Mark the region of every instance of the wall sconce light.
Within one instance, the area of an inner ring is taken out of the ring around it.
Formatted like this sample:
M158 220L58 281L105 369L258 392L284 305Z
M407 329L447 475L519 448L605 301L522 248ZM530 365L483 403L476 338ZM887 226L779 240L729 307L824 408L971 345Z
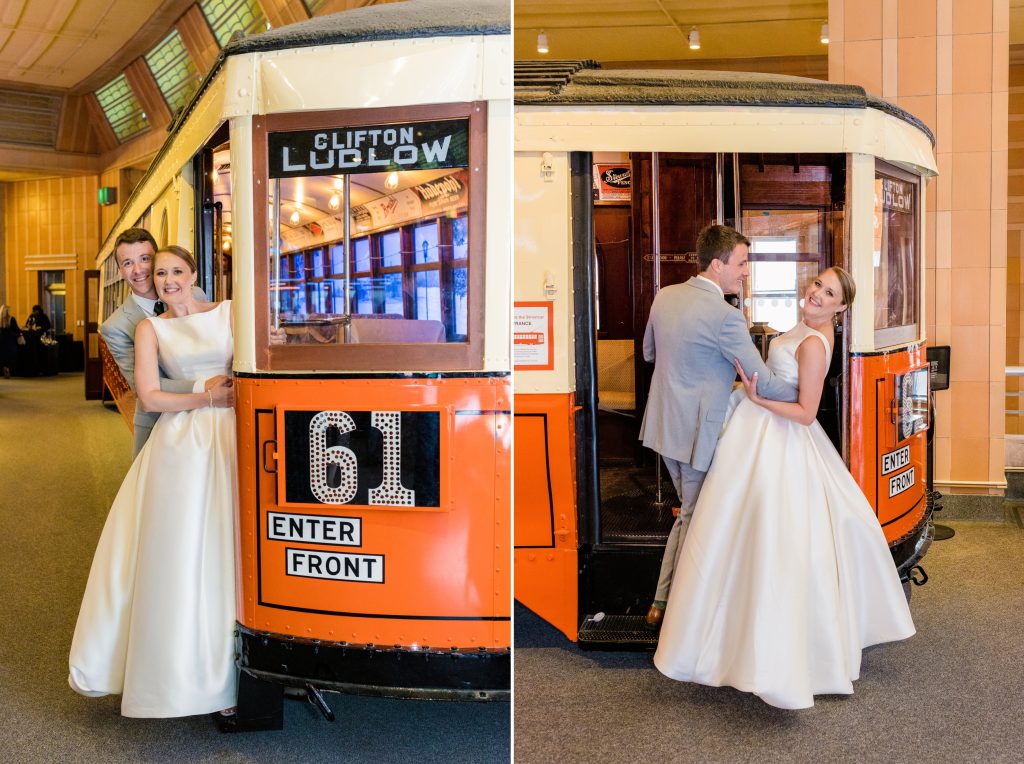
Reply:
M827 44L830 42L829 33L829 26L828 22L824 22L821 26L820 35L820 42L823 44Z
M545 31L541 30L538 35L537 40L537 52L540 53L545 54L549 52L548 38Z
M297 225L300 221L300 215L297 209L293 211L290 217L290 221L293 225Z
M399 180L397 171L393 171L385 178L385 185L387 189L393 190L398 187Z
M329 205L330 209L335 210L339 209L340 203L340 196L336 193L330 197L329 201Z
M690 50L698 50L701 48L700 37L698 29L694 25L691 29L688 35L688 42Z

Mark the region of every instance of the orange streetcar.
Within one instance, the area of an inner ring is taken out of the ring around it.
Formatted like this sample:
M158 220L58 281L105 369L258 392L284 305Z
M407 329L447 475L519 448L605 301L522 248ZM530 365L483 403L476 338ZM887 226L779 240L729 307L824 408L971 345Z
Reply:
M510 691L511 525L510 196L511 101L504 80L511 42L508 4L485 2L465 6L457 19L436 18L437 4L411 2L360 9L304 22L229 43L123 212L116 231L133 224L150 227L161 245L176 243L198 252L202 285L214 299L233 298L240 505L238 588L239 729L280 727L284 686L297 687L330 716L319 690L449 699L507 699ZM107 242L102 253L103 301L109 314L122 293Z
M515 498L515 593L519 600L581 645L595 647L654 647L655 635L641 627L655 584L676 498L655 454L639 445L638 436L653 367L642 360L642 337L656 290L697 274L696 235L708 223L730 224L752 240L750 276L738 303L761 344L795 325L804 288L822 269L838 264L852 273L859 287L857 301L841 322L819 418L876 512L903 581L925 579L918 563L930 544L932 497L927 485L926 434L929 423L929 374L925 357L923 222L925 180L936 173L932 134L913 116L852 86L791 77L717 72L601 70L594 62L525 62L516 67L515 88ZM524 334L546 325L540 347Z

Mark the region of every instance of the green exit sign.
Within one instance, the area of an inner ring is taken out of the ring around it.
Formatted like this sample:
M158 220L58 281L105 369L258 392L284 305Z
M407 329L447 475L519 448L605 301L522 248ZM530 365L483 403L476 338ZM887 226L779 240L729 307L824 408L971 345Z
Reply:
M101 187L98 191L98 203L102 206L108 206L117 203L117 191L116 187Z

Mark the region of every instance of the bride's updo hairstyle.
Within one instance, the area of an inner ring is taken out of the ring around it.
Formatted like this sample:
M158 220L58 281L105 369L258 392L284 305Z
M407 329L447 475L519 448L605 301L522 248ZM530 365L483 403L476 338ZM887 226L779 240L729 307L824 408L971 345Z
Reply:
M171 254L185 261L192 273L197 273L197 264L195 259L189 251L182 247L175 245L169 245L156 252L153 259L154 264L161 254Z
M842 301L845 305L847 309L851 306L854 300L856 292L856 285L851 275L845 270L837 266L833 266L826 270L831 270L837 277L840 283L842 292Z

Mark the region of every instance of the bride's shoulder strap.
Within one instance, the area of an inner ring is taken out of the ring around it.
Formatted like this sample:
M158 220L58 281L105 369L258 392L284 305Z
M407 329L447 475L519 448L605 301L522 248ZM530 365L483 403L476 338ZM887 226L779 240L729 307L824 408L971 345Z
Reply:
M820 332L810 327L807 327L808 334L800 344L802 345L805 340L810 336L818 337L825 349L826 358L830 358L832 351L828 339Z

